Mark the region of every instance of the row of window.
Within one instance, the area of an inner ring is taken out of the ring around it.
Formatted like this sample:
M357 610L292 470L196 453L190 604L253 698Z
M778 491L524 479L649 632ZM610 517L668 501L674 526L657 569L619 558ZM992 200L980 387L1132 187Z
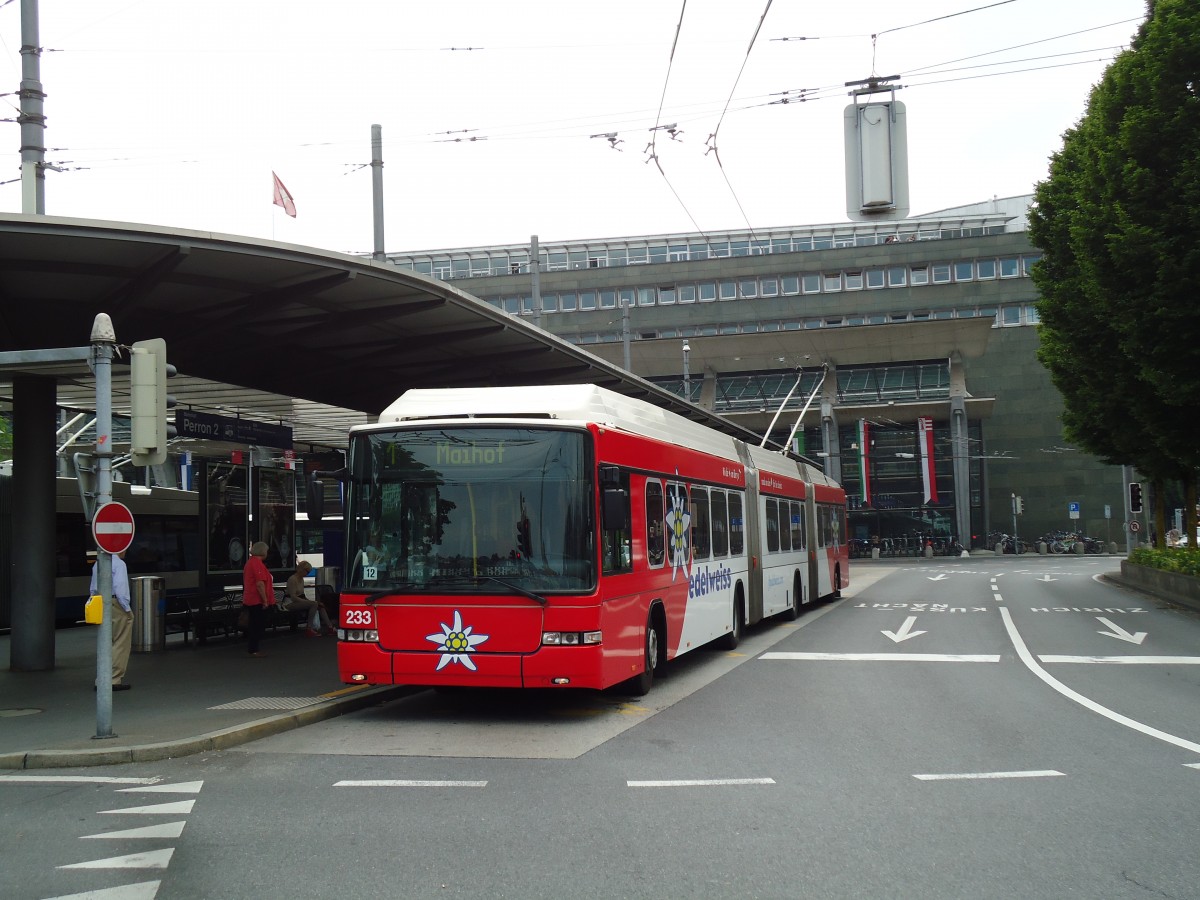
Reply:
M998 327L1037 325L1040 319L1036 306L1030 304L1008 304L1001 307L991 306L966 307L906 312L834 315L817 318L762 321L713 323L637 331L631 336L635 340L645 340L761 333L865 325L890 324L959 318L991 318ZM622 334L618 331L605 332L563 333L559 335L562 339L575 344L588 344L621 342Z
M694 486L690 488L680 482L668 482L665 487L660 481L647 480L645 494L648 560L651 567L660 567L667 562L667 514L680 515L684 509L690 511L690 532L683 532L681 521L671 539L683 539L683 546L676 548L686 555L690 543L691 559L698 560L741 555L744 551L744 527L742 495L737 492Z
M541 312L550 313L602 310L627 306L645 307L778 297L992 280L1028 276L1030 268L1041 256L1031 255L841 270L821 273L806 273L636 287L547 292L541 293ZM534 308L532 294L487 297L485 301L511 314L531 314Z
M889 232L869 231L858 233L849 225L845 231L821 232L805 229L756 238L744 233L724 239L707 238L703 235L693 235L677 241L663 243L638 240L606 242L599 246L542 248L538 255L540 271L561 271L716 259L934 240L1002 234L1008 229L1002 224L985 224L981 219L979 225L964 227L941 227L938 222L913 223ZM507 247L461 251L443 254L389 255L388 260L399 268L444 280L529 273L529 252L525 249Z
M838 367L836 371L836 393L839 403L879 402L890 400L943 399L949 398L950 377L949 364L943 363L919 363L883 366L854 366ZM778 408L781 402L790 395L788 408L800 408L814 391L821 376L818 372L805 373L796 388L794 375L775 372L718 375L715 380L714 410L722 412ZM671 392L682 394L680 379L650 379Z

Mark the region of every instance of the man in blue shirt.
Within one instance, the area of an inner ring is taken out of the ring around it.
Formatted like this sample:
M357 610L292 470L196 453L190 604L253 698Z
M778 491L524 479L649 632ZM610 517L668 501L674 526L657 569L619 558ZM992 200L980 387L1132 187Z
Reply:
M110 615L112 619L112 691L130 690L131 686L123 680L125 675L130 654L133 625L130 588L127 566L124 560L125 552L112 556L112 579L113 595L110 601ZM96 595L98 574L97 567L93 566L90 591L92 595Z

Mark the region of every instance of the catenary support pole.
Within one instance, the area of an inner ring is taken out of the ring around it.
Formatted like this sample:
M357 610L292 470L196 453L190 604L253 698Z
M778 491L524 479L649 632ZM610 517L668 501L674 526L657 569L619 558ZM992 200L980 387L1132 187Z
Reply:
M45 215L44 185L45 141L44 94L40 80L40 56L42 51L39 40L38 0L21 0L21 58L22 78L20 84L20 111L21 149L22 214Z
M377 124L371 126L371 161L374 241L372 258L377 261L385 262L384 215L383 186L383 167L381 126Z
M530 266L533 313L534 324L540 327L541 307L542 307L540 289L540 255L538 235L531 235Z

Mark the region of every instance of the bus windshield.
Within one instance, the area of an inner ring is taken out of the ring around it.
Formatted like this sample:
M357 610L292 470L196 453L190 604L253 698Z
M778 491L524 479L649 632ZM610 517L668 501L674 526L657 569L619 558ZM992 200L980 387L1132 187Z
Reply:
M503 427L468 427L406 430L358 435L351 440L347 527L347 588L371 591L514 594L577 593L592 590L595 580L594 507L588 433L583 431Z

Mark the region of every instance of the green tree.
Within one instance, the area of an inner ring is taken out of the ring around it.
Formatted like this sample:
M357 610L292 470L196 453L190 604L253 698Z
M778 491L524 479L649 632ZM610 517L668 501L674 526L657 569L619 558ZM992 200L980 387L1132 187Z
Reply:
M1064 429L1067 438L1111 463L1132 464L1155 479L1182 480L1193 498L1200 448L1194 410L1200 407L1200 318L1194 308L1200 293L1200 5L1191 0L1153 0L1129 50L1120 54L1091 93L1084 117L1064 135L1063 148L1052 157L1049 178L1036 186L1029 234L1044 255L1032 274L1040 291L1041 341L1039 356L1065 400ZM1189 529L1195 506L1188 504Z
M8 415L0 414L0 461L12 459L13 445L12 423L11 419Z

